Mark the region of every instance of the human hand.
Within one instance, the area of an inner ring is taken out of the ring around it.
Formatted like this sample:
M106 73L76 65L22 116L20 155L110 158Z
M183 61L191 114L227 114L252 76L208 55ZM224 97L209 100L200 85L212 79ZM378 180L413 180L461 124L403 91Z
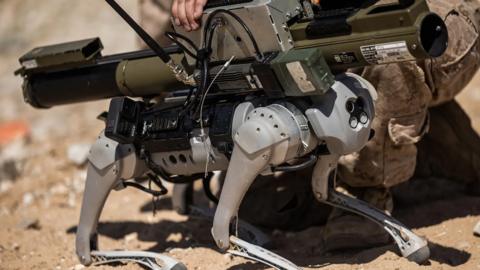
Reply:
M174 23L178 26L182 26L186 31L190 31L198 29L200 25L199 20L202 15L204 7L208 0L174 0L172 6L172 15L174 19Z

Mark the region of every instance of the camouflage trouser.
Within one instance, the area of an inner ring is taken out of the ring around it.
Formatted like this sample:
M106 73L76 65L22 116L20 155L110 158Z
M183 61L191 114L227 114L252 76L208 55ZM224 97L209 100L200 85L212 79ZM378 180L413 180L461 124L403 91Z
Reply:
M374 139L368 143L366 147L357 153L342 157L339 172L340 179L350 187L377 187L381 189L389 188L410 179L414 174L417 158L417 144L429 129L429 108L442 104L453 99L466 85L472 78L480 66L480 44L478 40L478 33L480 22L480 2L476 0L429 0L430 8L444 18L449 31L449 47L447 51L442 57L417 63L412 62L368 67L363 70L362 76L371 82L376 88L378 92L378 99L376 103L376 117L373 122L373 127L376 133Z

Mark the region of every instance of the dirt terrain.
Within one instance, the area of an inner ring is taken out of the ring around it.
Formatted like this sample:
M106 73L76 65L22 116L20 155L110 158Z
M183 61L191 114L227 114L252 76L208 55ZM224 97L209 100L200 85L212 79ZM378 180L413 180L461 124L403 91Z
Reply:
M21 80L12 75L18 65L16 58L35 46L101 35L107 53L133 50L136 45L135 37L101 0L50 0L46 1L24 0L0 0L0 133L11 122L25 127L16 139L0 140L0 269L81 269L74 252L74 234L78 220L85 176L85 165L75 165L67 154L72 145L90 145L103 127L102 122L95 120L96 116L107 108L107 101L54 108L49 110L35 110L23 103L20 90ZM429 239L432 252L431 260L425 265L419 266L398 256L394 245L332 254L324 252L320 238L323 228L315 227L299 232L276 231L271 234L274 250L306 269L365 269L453 269L480 270L480 238L473 236L472 229L480 219L480 198L457 194L432 201L398 208L393 214L419 234ZM112 193L103 212L99 229L99 242L102 249L109 250L116 249L145 250L165 253L185 263L188 269L228 270L269 269L262 265L218 252L210 236L210 221L179 215L172 211L170 200L166 198L157 203L158 213L153 217L151 198L138 191L130 189ZM473 126L480 132L480 74L458 98L472 119ZM143 269L135 264L97 267L92 269ZM136 1L120 1L135 15Z

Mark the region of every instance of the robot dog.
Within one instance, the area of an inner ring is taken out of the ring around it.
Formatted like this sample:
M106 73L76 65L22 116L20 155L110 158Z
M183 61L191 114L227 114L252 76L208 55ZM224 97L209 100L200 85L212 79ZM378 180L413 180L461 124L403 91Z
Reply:
M297 0L235 0L209 1L204 12L201 31L185 32L181 29L166 34L177 45L162 49L114 0L106 0L143 39L152 50L108 56L101 56L102 45L99 38L37 48L20 58L22 68L18 71L25 79L23 90L25 101L39 108L112 97L108 113L102 116L107 126L91 149L86 183L76 241L77 254L83 265L121 260L133 260L153 269L185 269L184 265L166 256L142 252L105 252L97 250L96 228L102 209L110 191L132 186L157 196L167 193L159 178L174 183L186 183L202 178L207 186L212 171L227 171L213 220L212 235L219 249L264 263L278 269L300 269L291 262L256 245L247 242L232 234L230 224L235 220L243 197L256 177L283 171L294 171L313 166L312 187L316 198L320 201L366 217L379 224L391 235L403 256L420 264L429 258L428 243L396 220L362 201L337 193L333 188L338 157L360 150L374 134L371 129L376 91L371 84L359 76L345 71L349 68L416 60L440 56L447 48L448 34L443 20L429 10L425 0L408 0L379 6L375 1L322 1L320 6ZM160 191L148 188L135 181L146 177L161 187ZM127 97L141 97L136 100Z

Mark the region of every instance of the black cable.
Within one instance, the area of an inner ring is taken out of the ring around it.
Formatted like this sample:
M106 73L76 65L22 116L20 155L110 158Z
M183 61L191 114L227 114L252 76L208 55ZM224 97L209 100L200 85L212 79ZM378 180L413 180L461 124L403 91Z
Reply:
M212 179L213 179L214 174L210 172L206 177L203 177L202 182L204 192L208 199L210 200L216 204L218 204L219 200L213 193L211 190L210 184Z
M109 4L127 23L140 37L157 55L164 63L168 63L171 59L170 55L164 51L162 47L140 26L133 19L124 9L113 0L104 0Z
M179 46L183 51L184 52L192 57L192 58L197 59L198 59L197 56L198 49L192 41L186 37L180 34L173 32L166 32L165 35L168 38L173 42ZM195 51L195 53L194 53L190 50L177 39L185 40L183 41L187 42Z
M163 185L158 177L152 174L148 174L149 180L149 186L148 188L140 184L135 182L127 181L123 182L124 186L128 187L132 187L152 195L152 196L157 197L165 195L169 192L168 191ZM151 188L151 182L153 182L161 189L157 191Z
M192 111L193 111L193 114L191 114L192 119L197 119L197 115L199 112L199 103L201 99L201 98L205 93L206 89L208 86L209 62L207 58L201 60L201 64L200 81L199 87L198 87L193 100L194 107ZM199 116L200 118L203 116ZM199 120L202 121L202 119Z
M314 165L318 159L317 156L312 154L312 155L309 156L309 159L302 163L295 165L290 165L280 166L272 168L272 171L275 172L293 172L305 169Z
M188 176L180 176L170 177L166 180L165 181L170 183L177 184L184 184L191 183L204 177L204 173L198 173L200 174L195 174Z
M205 94L208 87L209 64L210 56L212 49L213 38L214 32L218 24L214 23L216 24L210 25L206 25L205 28L206 29L204 39L203 51L201 52L202 56L199 60L201 62L200 85L195 96L194 102L196 106L193 111L194 111L193 116L192 114L193 119L198 119L203 122L202 116L198 114L200 110L199 103L204 97Z

